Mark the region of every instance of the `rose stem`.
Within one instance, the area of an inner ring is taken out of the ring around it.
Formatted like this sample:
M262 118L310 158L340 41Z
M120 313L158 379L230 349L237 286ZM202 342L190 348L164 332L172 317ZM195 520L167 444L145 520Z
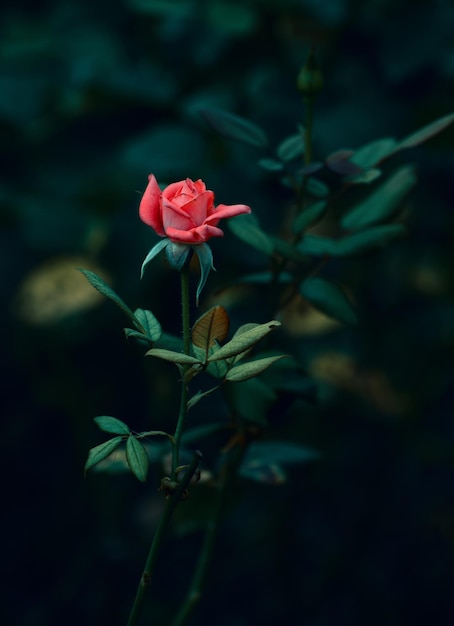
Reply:
M305 110L304 153L303 161L305 166L308 166L312 160L313 119L314 113L314 97L306 97L303 99ZM271 307L276 300L275 296L277 292L280 274L286 269L287 261L283 256L279 261L276 262L272 273L270 293L272 297ZM303 176L303 180L296 191L297 196L296 201L296 210L298 216L303 209L307 180L307 176ZM296 233L290 245L295 246L300 242L303 233ZM285 301L279 304L279 308L284 308L287 303L291 300L294 294L294 290L292 290L290 296L286 297Z
M182 365L182 377L181 394L179 414L174 436L175 443L173 447L172 464L172 480L176 480L176 470L179 464L179 458L181 439L183 432L184 423L187 412L187 406L188 386L186 378L186 374L189 367L188 365ZM190 340L191 342L190 329L189 298L189 267L186 263L180 272L181 284L182 315L183 343L184 353L190 356Z
M172 626L183 626L194 610L201 597L202 589L212 557L214 545L217 537L221 518L226 500L228 494L237 469L244 455L245 449L245 445L238 445L230 461L223 467L221 479L217 489L217 496L209 519L207 524L207 528L197 565L192 580L190 588L182 605L177 615L172 623Z
M202 455L199 451L196 451L193 458L175 492L169 495L162 515L155 533L145 565L139 584L136 595L127 624L127 626L135 626L141 614L146 593L150 586L152 581L152 577L159 549L168 526L175 509L181 497L188 486L200 462Z

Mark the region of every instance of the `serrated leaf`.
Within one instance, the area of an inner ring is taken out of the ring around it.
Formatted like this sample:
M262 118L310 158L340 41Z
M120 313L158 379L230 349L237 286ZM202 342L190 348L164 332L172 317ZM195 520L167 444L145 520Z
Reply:
M133 322L136 326L138 321L131 310L108 284L94 272L82 268L78 268L80 272L84 275L92 286L103 295L108 298L116 304ZM139 330L143 330L141 327Z
M201 361L196 358L186 354L164 349L154 348L146 352L145 356L153 356L171 362L178 364L185 365L202 365Z
M123 441L123 437L119 436L111 439L89 450L88 457L84 469L85 472L98 463L102 461L108 457L121 443Z
M374 250L382 247L390 241L406 234L406 230L404 226L400 224L391 224L387 225L377 226L367 230L352 234L332 242L331 251L331 255L342 257L353 256Z
M109 433L121 435L129 435L130 431L129 427L122 421L114 417L108 416L100 416L93 418L98 427L103 431Z
M281 171L284 167L282 163L271 158L263 158L258 161L258 165L264 169L272 172Z
M442 131L454 122L454 112L434 121L411 134L401 141L400 141L396 147L396 151L398 150L415 147L425 141Z
M153 342L157 342L162 336L162 332L161 325L151 311L138 308L133 312L136 318L142 327L145 331L146 336Z
M304 208L302 212L297 216L293 224L293 230L295 234L300 233L319 220L323 215L327 206L327 201L320 201L310 205L309 207Z
M306 188L306 192L315 197L320 198L325 198L329 196L330 191L328 186L323 182L313 177L308 177L307 180L305 190Z
M276 356L268 357L252 361L235 366L228 371L226 376L226 380L232 382L239 382L244 381L259 375L274 363L282 359L287 358L288 355L280 355Z
M279 145L276 152L278 158L285 162L288 162L301 155L304 153L304 138L301 132L292 135L283 140Z
M149 459L146 450L141 442L137 438L132 435L130 435L127 440L126 445L126 459L131 472L142 482L146 481L149 465Z
M346 324L357 324L357 317L351 304L344 293L341 288L325 279L318 277L312 277L303 281L300 286L300 294L316 308L331 317Z
M228 225L231 231L238 237L261 252L271 256L274 251L273 241L271 239L261 228L256 217L250 214L245 214L237 216L233 219L228 221Z
M351 161L363 169L368 170L386 158L394 153L397 143L394 138L386 137L374 141L362 147L355 152L351 159Z
M203 350L205 354L205 361L208 355L209 348L213 346L216 342L220 343L224 341L228 334L230 320L227 312L223 306L215 306L200 317L195 323L192 329L192 343Z
M347 230L357 230L374 225L389 218L396 212L404 198L414 186L416 183L416 176L413 168L409 166L404 166L398 170L387 180L383 183L362 202L357 205L344 216L341 221L342 227Z
M258 342L275 328L281 326L281 322L274 320L270 321L270 322L256 326L253 328L233 337L232 340L223 346L207 359L210 362L216 360L225 359L239 354L250 348Z
M306 446L289 442L270 442L253 442L250 446L243 460L243 464L247 465L256 464L274 463L283 464L295 464L313 461L319 458L319 453L315 450Z
M255 124L248 120L228 112L219 109L211 108L204 108L199 111L210 127L223 136L255 147L265 147L268 142L267 136L263 130Z

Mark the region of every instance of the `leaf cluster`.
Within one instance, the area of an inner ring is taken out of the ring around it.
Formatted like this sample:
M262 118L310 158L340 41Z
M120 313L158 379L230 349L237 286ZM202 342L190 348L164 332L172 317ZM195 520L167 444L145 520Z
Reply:
M445 129L454 122L454 112L427 125L400 141L387 137L373 141L355 150L339 150L329 155L321 162L300 163L305 151L305 129L300 126L298 132L285 138L278 145L273 156L259 157L258 164L272 175L278 175L284 185L290 186L295 190L298 200L292 226L293 239L283 238L271 234L262 227L256 213L240 216L230 221L229 226L235 235L267 257L272 265L272 272L264 272L240 278L241 282L264 285L279 284L286 290L291 283L294 290L315 308L344 324L357 324L357 314L342 285L328 277L317 276L321 264L326 265L332 259L354 258L380 250L395 239L405 236L407 228L396 218L405 206L417 180L415 169L409 165L400 166L385 177L382 170L382 164L396 154L419 145ZM269 144L265 131L252 122L218 110L211 110L202 114L210 126L224 137L259 148L266 148ZM326 171L338 177L337 186L332 190L321 176ZM335 223L335 235L323 235L325 217L331 232ZM355 189L361 192L355 194L350 193ZM353 202L348 202L349 194Z

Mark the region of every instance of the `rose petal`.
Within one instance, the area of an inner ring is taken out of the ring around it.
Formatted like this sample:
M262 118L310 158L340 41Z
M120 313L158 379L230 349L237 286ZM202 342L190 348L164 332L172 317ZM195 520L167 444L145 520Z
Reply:
M195 226L203 225L208 215L212 212L214 204L214 193L211 191L205 191L188 202L181 207L191 218Z
M194 199L194 196L192 195L187 194L183 193L179 193L178 195L168 200L171 202L174 207L178 207L180 208L187 204L189 202Z
M180 243L196 244L205 242L206 241L213 237L222 237L224 234L221 229L211 225L205 224L189 230L180 230L176 228L170 227L166 229L166 234L173 242Z
M162 197L162 208L163 226L166 233L170 227L180 230L189 230L195 227L196 225L189 214L183 209L178 206L172 201Z
M172 183L167 186L162 192L162 196L169 199L173 199L176 196L180 194L184 186L185 182L186 181L177 181L179 182Z
M200 179L199 179L193 183L195 189L197 193L202 193L206 191L206 186L204 182Z
M251 208L245 205L240 204L234 205L229 205L219 204L215 209L210 215L206 218L205 223L215 225L219 222L220 219L228 218L247 213L251 213Z
M150 174L148 185L143 195L139 208L139 215L141 220L146 224L152 227L158 235L165 236L165 233L161 216L160 203L161 191L154 175Z

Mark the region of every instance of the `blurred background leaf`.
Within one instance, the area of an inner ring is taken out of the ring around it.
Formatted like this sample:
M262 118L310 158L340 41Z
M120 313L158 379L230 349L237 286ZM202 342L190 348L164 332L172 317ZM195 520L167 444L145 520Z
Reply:
M2 321L6 329L0 363L3 384L2 459L4 466L4 517L6 577L3 622L26 626L123 624L163 501L155 489L162 468L154 461L145 487L130 474L82 473L88 450L105 441L93 422L94 415L116 415L135 430L168 429L178 411L174 365L143 358L143 348L124 340L122 313L100 297L74 268L83 266L102 276L132 309L151 310L175 343L180 335L179 283L162 257L140 283L139 265L154 242L152 233L136 219L140 196L152 170L163 184L187 177L203 178L220 203L249 203L262 229L254 232L272 254L273 238L292 225L293 190L282 187L272 167L259 167L258 159L269 159L305 118L295 80L313 43L326 81L315 110L314 161L339 151L374 146L367 166L393 148L388 137L404 138L452 111L454 68L454 8L448 0L245 1L131 0L119 3L4 0L0 28L0 231ZM220 626L290 622L315 626L452 622L451 581L454 562L453 433L452 410L453 368L452 207L453 127L414 149L399 152L380 165L384 177L406 162L416 169L418 185L399 215L409 235L361 257L330 260L325 277L349 288L361 321L355 329L344 328L296 296L282 314L283 328L271 340L300 363L290 378L277 374L278 363L256 380L230 385L235 409L257 430L269 424L265 441L287 441L320 451L320 459L305 465L260 465L254 473L277 487L246 480L238 486L223 524L204 603L194 622ZM267 283L232 285L240 275L269 272L269 255L238 241L228 228L224 238L212 243L217 272L211 274L196 318L211 306L224 305L235 327L272 318ZM186 502L179 522L191 539L170 535L146 619L169 623L200 545L200 529L213 492L208 486ZM205 125L198 111L208 107L229 111L264 129L269 139L269 151L224 140ZM198 403L191 415L193 428L219 421L229 427L227 403L216 393ZM339 174L319 169L308 190L320 199L338 184ZM368 185L353 185L337 204L342 215L372 191ZM216 471L216 456L207 444L203 470ZM316 224L311 236L329 239L334 233ZM197 266L191 268L194 287L199 279ZM215 450L226 442L212 437Z

